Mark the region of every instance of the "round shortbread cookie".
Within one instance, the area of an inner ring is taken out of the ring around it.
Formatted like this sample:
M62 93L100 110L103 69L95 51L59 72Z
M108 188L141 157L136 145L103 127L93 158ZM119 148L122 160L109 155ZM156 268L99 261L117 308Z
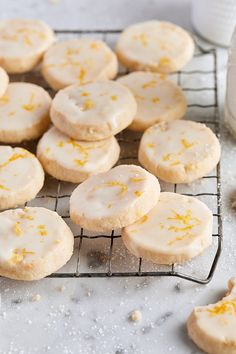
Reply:
M77 224L86 229L94 231L104 231L116 229L129 225L139 219L155 206L158 201L160 190L158 179L140 167L135 165L120 165L105 173L90 177L76 188L72 194L70 201L70 215L72 220Z
M127 127L132 121L135 115L137 109L137 105L135 99L129 90L125 86L113 81L104 81L100 82L95 82L87 84L81 86L77 85L70 86L58 92L52 102L50 114L52 120L56 127L64 133L75 139L89 141L95 141L107 138L118 133Z
M9 19L0 21L0 65L9 73L23 73L32 70L37 65L45 51L49 48L54 41L54 34L51 28L43 22L38 20L24 19Z
M118 81L129 88L133 94L137 102L137 112L135 117L129 128L136 131L143 131L157 122L177 120L181 118L185 115L187 108L186 99L180 87L179 87L169 79L162 74L146 72L134 72L119 78Z
M51 99L48 93L40 86L29 83L24 83L18 82L16 83L10 83L4 95L0 99L0 141L6 143L19 143L25 140L35 139L41 136L47 129L50 123L49 110L50 112Z
M219 141L213 132L206 125L191 121L181 121L165 122L157 124L151 127L144 133L140 143L138 157L141 164L148 170L159 178L167 182L174 183L189 183L204 176L215 168L220 158L220 154L221 150Z
M119 158L120 148L117 140L113 137L95 142L78 141L68 137L54 127L44 134L39 143L37 149L37 155L44 168L47 173L60 180L76 183L82 182L90 176L96 174L107 171L112 168Z
M179 70L192 58L194 51L194 42L188 33L180 27L168 22L160 22L155 20L136 24L126 28L120 36L117 43L116 52L121 63L125 66L132 70L147 70L165 73L175 72Z
M9 146L0 146L0 210L11 208L21 205L34 198L43 186L44 180L44 171L35 155L22 148L13 148Z
M3 68L0 67L0 96L1 98L4 94L7 88L9 82L9 78L6 72Z
M10 210L0 213L0 275L10 278L20 280L38 280L56 271L64 265L71 257L73 250L74 238L72 232L64 221L57 213L47 209L39 207L28 207L30 208Z
M211 212L205 204L195 198L168 192L162 192L158 202L152 210L135 223L122 229L122 240L129 251L137 257L159 264L164 264L181 263L198 255L211 244L212 238L212 229L213 217Z
M42 67L42 75L51 87L56 90L61 89L73 84L84 84L92 81L112 79L116 76L118 68L118 64L116 56L108 46L102 41L85 38L79 38L81 39L76 39L59 42L55 44L48 50L44 56Z
M188 333L190 337L195 343L199 347L205 352L211 354L236 354L236 278L231 278L228 285L229 291L225 297L217 303L208 305L208 306L195 307L188 320L187 325Z

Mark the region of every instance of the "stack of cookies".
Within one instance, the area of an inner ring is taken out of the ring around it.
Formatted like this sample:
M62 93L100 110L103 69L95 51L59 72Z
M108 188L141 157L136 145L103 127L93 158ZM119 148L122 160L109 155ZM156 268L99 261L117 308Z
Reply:
M98 232L105 232L121 228L124 244L135 255L157 263L167 264L185 261L201 253L211 243L212 223L212 212L197 199L172 193L161 193L158 178L171 183L189 183L205 175L215 167L220 157L220 145L212 131L203 124L180 120L185 115L187 108L186 99L181 89L166 75L181 69L192 58L194 47L192 39L184 30L170 23L151 21L129 27L121 34L116 47L116 54L102 41L86 38L56 42L52 30L45 24L39 21L14 19L0 22L0 122L0 142L7 144L19 144L24 141L41 138L37 147L37 157L22 147L0 146L0 210L10 209L0 213L0 274L11 278L30 280L41 278L55 271L68 261L73 251L73 234L63 220L55 212L42 208L9 209L24 204L35 197L44 184L44 171L59 180L80 184L73 192L70 201L70 217L79 227ZM112 168L119 160L120 148L115 136L125 128L144 133L140 143L138 158L143 167L132 165L122 165ZM8 83L8 73L21 73L32 70L40 62L42 75L51 88L58 91L52 101L45 89L30 83ZM112 81L118 74L118 58L123 65L134 72Z

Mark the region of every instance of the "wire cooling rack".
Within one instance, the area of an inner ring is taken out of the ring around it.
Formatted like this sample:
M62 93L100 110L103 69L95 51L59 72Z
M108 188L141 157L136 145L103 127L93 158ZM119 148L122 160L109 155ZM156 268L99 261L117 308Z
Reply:
M220 163L214 172L202 179L189 185L174 185L161 182L162 191L170 191L196 197L205 202L212 211L214 216L214 229L212 246L206 250L204 254L182 265L173 264L169 266L156 265L134 257L126 250L121 240L120 232L113 231L109 234L94 234L73 225L69 217L69 198L75 186L69 183L61 182L47 176L44 188L34 200L28 203L29 206L43 206L58 212L71 228L75 236L75 249L72 259L61 270L49 276L55 278L75 278L154 276L173 276L203 284L209 282L214 274L221 251L222 241L221 196ZM180 85L187 96L188 104L188 112L186 118L204 123L212 129L219 138L220 126L218 111L217 74L217 54L215 48L204 49L196 38L196 50L192 61L181 72L171 75L172 79ZM126 130L118 134L117 138L121 147L121 154L118 164L127 164L131 163L138 164L137 153L141 134ZM65 39L86 36L104 40L113 48L120 31L118 30L88 30L80 31L61 30L56 31L58 38ZM13 81L23 81L36 83L48 90L51 95L55 94L44 81L37 70L23 75L16 75L12 77ZM120 68L119 76L128 72L124 68ZM23 144L34 151L35 145Z

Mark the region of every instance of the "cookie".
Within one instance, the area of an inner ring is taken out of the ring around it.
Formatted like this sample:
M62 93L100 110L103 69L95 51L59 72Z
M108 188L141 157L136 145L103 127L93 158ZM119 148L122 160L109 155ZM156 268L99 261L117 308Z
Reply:
M0 141L6 143L19 143L25 140L31 140L40 137L47 129L50 123L50 119L49 112L51 103L51 99L49 95L42 87L29 83L16 82L18 83L10 83L4 95L0 99Z
M236 282L236 278L231 278L228 284L229 291L223 299L216 303L207 306L195 307L188 320L187 323L188 334L195 344L205 352L211 354L236 354Z
M138 157L141 164L148 170L159 178L170 183L189 183L204 176L214 169L219 161L221 149L219 141L213 132L206 125L191 121L175 121L171 122L165 122L157 124L151 127L144 133L140 143Z
M141 23L135 24L125 29L119 38L116 47L116 51L119 61L126 67L132 70L145 70L163 73L171 73L179 70L192 58L194 51L194 42L188 33L180 27L168 22L161 22L153 20Z
M38 20L24 19L9 19L0 21L0 65L9 73L23 73L31 70L38 64L44 53L51 45L54 41L54 34L51 28L43 22Z
M186 99L180 87L179 87L168 78L162 74L146 72L134 72L119 78L118 81L129 88L133 94L137 102L137 112L135 117L129 128L136 131L143 131L154 124L163 121L171 121L179 119L185 115L187 108Z
M118 64L116 56L108 46L102 41L85 38L78 39L73 39L56 43L45 53L42 65L42 74L44 78L54 90L58 90L73 84L84 84L93 81L111 79L116 76L118 68Z
M158 202L154 208L132 225L125 227L122 231L122 240L129 251L137 257L159 264L163 264L182 263L200 254L211 244L212 238L212 229L213 217L211 212L205 204L195 198L181 195L176 193L162 192Z
M42 187L44 182L44 172L37 158L30 152L22 148L13 148L9 146L0 146L0 210L11 208L21 205L35 197Z
M107 138L118 133L127 127L132 121L135 115L137 107L135 99L129 90L124 86L116 82L110 81L103 81L86 84L82 86L74 85L68 87L58 92L53 100L50 113L52 121L59 130L71 137L78 140L95 141Z
M39 143L37 149L37 155L44 169L47 173L60 180L76 183L82 182L90 176L99 173L108 171L117 161L119 157L120 149L119 145L116 139L113 137L108 138L101 141L93 142L78 141L68 137L54 127L44 134Z
M120 228L128 225L139 219L155 206L158 201L160 192L160 188L158 179L140 167L135 165L121 165L112 169L108 172L89 177L86 181L79 185L73 192L70 199L70 215L72 220L77 224L86 229L94 231L106 231Z
M68 226L58 214L50 210L39 207L28 207L30 208L10 210L0 213L0 275L6 277L19 280L38 280L56 271L60 268L69 260L72 255L73 250L74 238L72 233Z
M3 68L0 67L0 96L1 98L4 94L7 88L9 82L9 78L6 72Z

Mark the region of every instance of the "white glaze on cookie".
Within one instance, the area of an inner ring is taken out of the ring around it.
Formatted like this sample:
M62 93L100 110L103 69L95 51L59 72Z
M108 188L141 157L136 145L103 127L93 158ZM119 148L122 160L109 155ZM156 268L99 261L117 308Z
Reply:
M72 85L58 92L53 100L51 110L51 119L58 129L75 139L93 141L104 139L116 134L128 126L132 121L136 112L137 107L135 99L129 90L124 86L116 82L110 81L104 81L102 82L96 82L80 86L78 85Z
M160 194L159 201L153 209L142 218L132 225L125 227L122 231L122 238L127 248L135 255L156 263L163 264L180 263L196 256L202 252L207 247L211 244L212 224L213 218L211 212L205 204L195 198L174 193L164 192Z
M134 95L137 102L137 113L130 127L130 129L142 131L154 124L163 121L170 121L182 118L187 110L186 99L181 89L164 75L155 73L145 72L135 72L124 76L117 81L128 87Z
M14 207L27 201L35 197L35 196L42 187L44 180L44 175L42 167L36 157L27 150L20 148L13 148L9 146L0 146L0 210L6 208Z
M54 41L54 35L50 27L41 21L28 19L9 19L0 21L0 64L8 73L19 73L31 70L38 62L43 54Z
M121 63L133 70L149 70L163 73L167 73L179 70L191 59L194 51L194 44L192 39L188 33L180 27L168 22L150 21L145 22L132 25L123 31L118 40L116 48L116 52Z
M87 38L82 38L78 39L75 39L59 42L53 45L47 52L44 57L42 68L42 73L44 77L53 88L57 90L73 84L82 84L93 81L111 79L115 77L117 73L117 60L115 55L111 50L104 42Z
M58 214L47 209L36 207L29 207L21 209L10 210L0 213L0 274L14 278L19 279L33 280L47 275L56 270L66 262L72 254L73 246L73 235L68 227ZM58 256L63 257L59 263ZM62 246L64 246L64 257L62 251Z
M0 99L0 141L9 143L14 142L20 142L23 140L30 140L39 137L46 129L50 123L49 112L51 101L49 94L41 87L33 84L17 82L19 83L10 83L4 95Z
M145 214L145 210L150 210L157 202L159 197L160 189L158 180L152 175L140 167L133 165L121 165L105 173L90 177L76 188L72 194L70 201L70 214L73 221L83 227L89 229L98 231L109 230L121 227L131 223L140 218Z
M195 307L190 317L189 317L187 325L188 329L188 333L192 340L204 351L211 354L236 354L236 278L232 278L229 282L229 292L224 298L217 303L199 307Z
M44 134L38 145L37 154L43 166L48 173L59 179L66 180L71 182L78 183L86 179L88 176L109 170L117 161L119 157L120 148L115 138L113 137L95 142L78 141L71 138L62 133L54 127Z
M214 133L207 127L203 124L191 121L175 121L167 123L160 123L151 127L144 133L140 143L139 154L139 160L143 166L158 177L168 182L175 183L188 183L194 180L202 177L212 170L217 164L220 158L220 144Z

